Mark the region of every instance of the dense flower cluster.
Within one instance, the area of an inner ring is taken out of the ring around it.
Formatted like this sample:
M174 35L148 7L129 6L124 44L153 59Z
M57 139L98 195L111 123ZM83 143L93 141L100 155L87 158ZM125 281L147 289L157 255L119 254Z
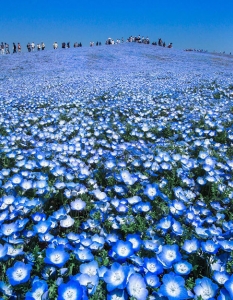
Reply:
M1 57L0 98L0 257L1 264L0 281L0 295L5 299L71 299L75 300L96 299L178 300L183 299L216 299L221 300L233 298L233 193L233 110L232 59L207 54L185 53L174 50L149 48L143 45L124 44L102 49L83 49L82 53L73 52L45 52L39 56L24 54L20 57Z

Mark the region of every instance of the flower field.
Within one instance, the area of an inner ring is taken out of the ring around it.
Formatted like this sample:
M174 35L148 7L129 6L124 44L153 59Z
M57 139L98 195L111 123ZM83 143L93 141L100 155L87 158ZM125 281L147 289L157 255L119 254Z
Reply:
M125 44L121 45L71 49L1 56L0 93L0 299L117 300L191 299L206 300L211 299L226 300L233 299L233 101L233 61L231 57L200 53L192 53L146 45Z

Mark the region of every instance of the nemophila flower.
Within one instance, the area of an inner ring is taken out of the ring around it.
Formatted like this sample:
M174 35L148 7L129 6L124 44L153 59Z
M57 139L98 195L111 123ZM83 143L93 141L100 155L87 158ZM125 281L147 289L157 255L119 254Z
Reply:
M174 270L176 274L184 276L182 275L188 275L192 270L192 264L191 264L187 261L181 261L177 263L174 266Z
M145 278L145 281L148 286L152 288L158 288L160 285L160 281L158 276L153 273L149 272L147 272L144 278Z
M159 196L160 194L159 186L158 185L154 183L155 184L147 184L145 189L144 192L144 193L150 200L154 200L154 198Z
M6 244L2 245L0 243L0 260L4 259L8 251L8 246L10 245Z
M159 261L155 258L145 258L144 261L144 268L148 270L150 273L154 274L159 275L163 273L163 267L160 261Z
M8 236L9 236L18 231L18 225L15 221L14 223L4 224L1 225L1 231L3 235Z
M30 277L30 274L32 267L30 264L25 264L22 262L16 262L13 267L7 269L6 273L9 283L13 286L23 283L28 281Z
M16 256L24 254L23 247L17 248L16 248L13 246L9 244L8 243L7 254L8 256L12 257L16 257Z
M106 271L104 274L103 278L104 280L107 284L107 289L109 293L115 289L123 289L126 287L126 283L129 272L129 267L127 266L123 266L116 262L112 264L111 269Z
M114 252L114 258L119 261L124 261L132 255L134 251L133 252L133 247L131 242L119 240L113 245L112 250L113 254Z
M22 175L18 174L16 174L12 176L11 181L14 185L19 185L22 181L23 179Z
M216 295L218 288L219 287L208 278L206 277L201 278L203 279L197 279L195 282L195 286L193 289L197 297L202 297L203 300L205 300L214 299L214 298Z
M227 272L223 271L222 272L218 271L214 271L213 274L212 278L219 284L222 285L226 284L224 283L229 280L230 276Z
M96 275L98 272L98 263L94 260L90 262L85 264L81 264L80 267L80 271L82 274L86 274L90 276Z
M66 283L63 283L59 285L58 290L58 296L57 300L82 300L83 298L83 289L79 283L78 281L71 280Z
M85 209L86 205L86 203L80 199L76 199L76 200L71 202L70 205L72 210L79 211L83 211L81 210Z
M33 214L32 213L31 217L34 222L38 223L40 221L45 221L46 219L46 215L43 213L37 212Z
M183 244L182 249L186 251L186 252L190 254L196 252L200 246L200 244L199 240L198 240L194 238L195 239L189 240L185 240L184 245Z
M231 276L224 284L224 286L228 292L232 300L233 298L233 275L231 275Z
M137 234L128 234L126 238L127 241L131 242L132 246L134 251L139 251L140 248L142 244L142 241L139 235Z
M147 299L148 291L146 288L146 286L145 282L143 278L140 274L132 274L129 279L127 284L127 288L128 294L132 297L136 298L138 300L145 300Z
M161 229L165 234L168 230L169 229L170 229L172 225L173 219L171 216L167 216L167 217L162 218L157 225L157 229Z
M129 174L131 173L127 170L124 170L120 172L120 175L123 182L127 185L132 185L137 181L138 177L133 174Z
M171 268L174 263L180 261L181 259L181 254L180 254L178 245L166 245L162 246L162 251L158 254L157 255L158 260L160 261L165 269L167 269Z
M217 299L218 300L232 300L232 298L226 289L224 289L224 288L220 290L219 295Z
M172 226L172 232L176 235L182 235L183 233L183 229L180 223L181 222L179 222L175 220L174 219Z
M195 230L196 234L197 234L202 238L208 238L210 234L209 230L203 227L199 226L200 227L196 227Z
M28 190L32 188L33 186L33 182L30 180L23 179L20 184L20 187L24 190Z
M165 274L162 279L163 285L161 286L159 291L162 296L164 296L168 298L170 300L175 300L188 299L190 298L185 287L185 281L182 277L177 275L172 272L168 274Z
M15 200L15 197L13 195L9 195L7 196L3 196L1 200L2 200L3 203L7 205L11 205Z
M204 253L205 252L211 254L215 254L217 253L220 246L218 244L211 240L207 240L206 242L201 242L201 247Z
M72 279L73 280L77 280L82 286L86 287L89 295L93 295L95 292L97 288L99 282L99 278L98 275L94 275L90 276L86 274L78 274L77 276L73 276Z
M12 296L13 292L11 287L12 286L8 285L2 281L0 281L0 292L1 292L6 296L10 296L8 297ZM3 300L3 298L1 299Z
M68 228L72 226L73 226L74 222L74 218L73 220L68 214L64 219L60 220L60 226L63 228Z
M128 295L125 290L116 289L107 294L107 300L126 300L128 299Z
M52 223L51 222L47 220L48 221L40 221L35 225L33 227L34 231L39 234L44 234L48 232L52 225Z
M45 263L53 265L59 268L63 267L66 262L67 262L69 258L69 254L65 251L63 246L61 245L60 245L55 248L56 249L52 248L47 248L46 251L46 256L44 260Z
M147 250L156 251L154 252L158 251L160 244L161 243L156 240L145 240L143 241L144 247L146 250Z
M93 254L92 254L90 249L86 248L78 250L75 249L74 251L76 259L78 259L78 260L83 262L88 261L90 261L94 259L94 258Z
M37 277L35 281L35 279L33 280L32 289L31 291L26 293L26 299L32 299L36 300L47 299L48 286L46 282L47 281L41 280L40 281Z

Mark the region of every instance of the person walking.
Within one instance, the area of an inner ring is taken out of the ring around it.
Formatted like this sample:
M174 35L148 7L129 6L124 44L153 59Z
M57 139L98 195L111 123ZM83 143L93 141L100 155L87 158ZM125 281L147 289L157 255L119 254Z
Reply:
M27 45L28 52L31 52L31 44L29 42Z
M56 50L58 47L58 43L56 42L54 42L53 45L54 50Z
M17 47L18 49L19 54L21 51L21 47L20 43L18 43ZM16 53L16 45L14 43L15 47L15 52L13 53Z
M9 44L5 43L5 52L6 54L10 54L9 48Z
M5 52L5 47L3 41L0 46L2 56Z

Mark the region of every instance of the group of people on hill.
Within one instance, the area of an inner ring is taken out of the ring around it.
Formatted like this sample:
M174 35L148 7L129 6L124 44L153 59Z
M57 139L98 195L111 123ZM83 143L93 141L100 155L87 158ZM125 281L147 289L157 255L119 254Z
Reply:
M127 40L127 42L133 42L146 44L150 44L150 41L148 37L145 38L143 35L142 38L139 34L138 36L130 36Z
M28 43L26 47L27 47L28 52L35 51L36 48L38 50L36 51L45 50L45 44L44 42L38 43L36 46L34 42L31 43Z
M101 42L97 41L95 45L95 43L91 41L90 43L90 47L93 47L94 45L99 46L101 46Z
M0 47L0 53L3 54L10 54L10 48L8 43L5 43L1 42ZM14 53L18 52L16 51L21 52L21 46L19 42L17 45L14 43L13 42L13 47L12 49L13 53Z
M146 44L150 44L150 41L148 37L144 38L145 37L139 35L137 36L131 36L125 41L129 42L133 42ZM26 45L28 52L32 52L36 50L37 48L37 51L44 50L45 50L45 43L43 42L37 44L36 46L34 42L30 43ZM3 54L10 54L9 44L1 42L0 47L0 53ZM112 38L108 38L104 44L109 45L123 43L124 41L123 36L122 39L117 39L115 42ZM16 46L16 43L13 43L13 53L20 53L21 51L21 46L19 42ZM165 41L164 43L160 37L157 42L152 42L152 45L157 45L162 47L166 47ZM65 43L64 41L61 45L61 48L65 49L66 48L70 48L70 42ZM93 47L94 45L99 46L101 46L101 42L97 41L96 43L92 42L90 42L90 46ZM82 47L82 43L81 42L79 43L75 42L73 46L74 48L81 47ZM53 44L53 48L54 50L58 49L58 44L59 43L55 42ZM167 47L172 49L172 43L170 43Z
M161 37L160 39L159 37L158 42L152 42L152 45L158 46L157 45L162 47L166 47L166 43L162 41ZM167 47L168 48L172 48L172 45L174 44L170 43L169 44Z

